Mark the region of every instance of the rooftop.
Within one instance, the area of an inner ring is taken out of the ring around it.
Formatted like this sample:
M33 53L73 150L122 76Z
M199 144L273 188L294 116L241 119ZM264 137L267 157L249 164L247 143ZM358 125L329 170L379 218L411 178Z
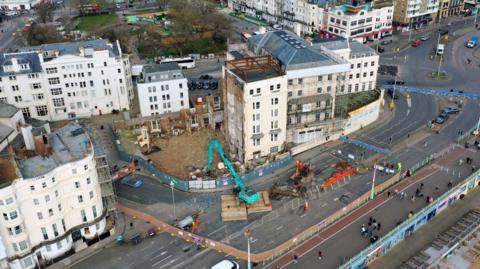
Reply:
M332 51L344 49L348 49L350 47L350 52L351 56L356 57L364 55L369 56L375 54L375 50L367 46L356 41L350 41L350 46L347 43L346 39L342 37L336 37L338 38L318 39L314 39L313 47L318 49L322 46Z
M95 39L91 40L72 42L56 43L48 44L44 44L36 46L26 47L20 48L19 51L54 51L58 51L58 56L65 55L80 55L80 48L86 49L90 48L94 50L109 50L111 56L120 56L120 49L118 47L116 42L110 43L109 41L102 39Z
M145 83L161 81L176 79L180 79L185 77L181 69L177 63L173 62L167 62L169 63L155 64L148 64L143 66L142 71L138 79L138 83ZM158 76L155 74L159 74Z
M4 141L4 140L15 130L5 125L1 124L0 125L0 143ZM3 149L2 147L1 149Z
M0 118L9 118L16 114L19 110L19 108L18 108L13 105L5 103L0 103Z
M264 56L249 57L227 61L226 64L226 69L233 73L244 81L247 82L253 82L272 78L284 75L284 72L282 72L279 65L274 61L270 55L262 55Z
M15 164L13 160L7 155L4 155L0 156L0 188L7 185L3 185L9 183L14 180L18 178L16 171Z
M16 59L19 64L30 64L28 69L21 70L18 72L5 72L4 68L0 68L0 76L7 76L11 74L28 73L38 73L42 71L42 67L41 66L39 57L37 53L33 52L22 52L18 53L5 53L0 55L0 66L8 65L12 65L12 59Z
M92 150L91 142L87 134L82 127L74 123L68 123L67 125L48 135L48 144L51 148L51 153L44 157L38 155L19 161L19 168L23 178L32 178L40 176L49 172L58 166L62 165L85 158Z
M285 70L292 70L309 68L339 64L337 61L325 54L313 48L302 39L289 31L282 30L280 31L272 31L264 34L252 36L248 40L249 47L257 54L263 54L264 52L268 52L284 66L285 66Z

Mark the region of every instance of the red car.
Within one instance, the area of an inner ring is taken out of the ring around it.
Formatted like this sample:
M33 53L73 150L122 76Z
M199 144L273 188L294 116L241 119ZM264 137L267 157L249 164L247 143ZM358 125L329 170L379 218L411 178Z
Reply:
M421 42L420 40L416 40L412 42L412 47L416 47L420 46Z

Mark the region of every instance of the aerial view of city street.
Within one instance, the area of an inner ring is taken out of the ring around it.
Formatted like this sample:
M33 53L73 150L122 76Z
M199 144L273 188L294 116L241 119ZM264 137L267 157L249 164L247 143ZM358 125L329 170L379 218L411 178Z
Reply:
M480 22L478 18L480 0L39 0L0 0L0 214L0 269L50 268L55 269L227 269L278 268L480 269Z

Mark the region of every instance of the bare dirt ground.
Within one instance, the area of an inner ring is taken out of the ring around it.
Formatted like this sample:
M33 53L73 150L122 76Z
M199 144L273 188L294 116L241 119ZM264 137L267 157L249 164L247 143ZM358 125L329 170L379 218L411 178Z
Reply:
M17 178L14 166L12 164L9 159L0 158L0 183L1 183L13 180Z
M159 169L164 172L180 179L189 179L189 173L197 169L201 169L206 166L208 153L208 146L211 138L217 138L225 150L225 141L223 135L210 129L203 129L198 131L194 131L190 134L184 134L177 136L171 136L167 138L161 138L155 139L154 144L160 147L161 151L148 156ZM218 154L214 151L212 165L214 169L221 160Z

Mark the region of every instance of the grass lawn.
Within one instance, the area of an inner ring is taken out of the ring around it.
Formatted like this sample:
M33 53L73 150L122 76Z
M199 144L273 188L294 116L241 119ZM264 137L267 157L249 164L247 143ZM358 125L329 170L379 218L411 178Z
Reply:
M80 23L78 24L78 28L79 30L90 31L97 29L106 25L112 24L116 22L118 17L114 14L103 14L101 15L87 16L79 17Z

